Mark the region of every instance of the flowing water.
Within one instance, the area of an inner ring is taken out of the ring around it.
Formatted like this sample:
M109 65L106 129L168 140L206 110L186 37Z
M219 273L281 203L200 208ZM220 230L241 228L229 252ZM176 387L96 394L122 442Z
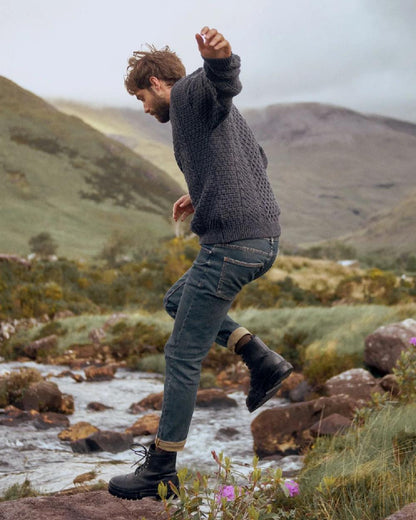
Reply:
M72 487L75 476L94 470L97 474L96 478L107 481L111 476L131 472L135 456L130 450L115 454L104 452L85 454L73 453L69 444L61 441L57 436L61 429L37 430L31 422L13 426L0 426L0 494L14 483L22 483L27 477L36 489L45 493L58 491ZM161 392L163 388L163 378L157 375L119 369L113 381L76 383L71 377L57 378L63 367L16 362L12 363L0 363L0 375L22 366L36 368L51 381L56 382L61 392L73 395L75 404L75 413L69 417L71 424L86 420L101 430L123 431L134 423L138 417L147 413L133 415L127 411L131 404L139 401L151 393ZM248 471L253 455L253 441L249 425L256 415L266 408L285 405L286 401L282 399L273 399L251 415L245 407L245 395L240 391L229 395L238 402L238 407L219 410L207 408L196 408L185 450L178 454L178 467L184 466L212 473L216 468L210 451L222 452ZM292 474L302 467L302 457L290 456L277 461L263 461L260 465L280 467L288 474ZM86 406L93 401L97 401L113 408L99 412L89 411ZM152 437L135 437L135 442L149 444ZM235 433L230 436L222 433L223 428ZM82 371L72 371L83 375Z

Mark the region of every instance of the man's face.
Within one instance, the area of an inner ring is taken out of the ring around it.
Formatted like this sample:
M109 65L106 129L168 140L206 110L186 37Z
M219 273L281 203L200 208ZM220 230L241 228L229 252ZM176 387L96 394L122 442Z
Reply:
M149 114L155 117L159 122L164 123L168 122L170 118L169 113L169 99L162 93L156 93L152 88L146 89L138 89L135 94L136 98L143 103L144 111Z

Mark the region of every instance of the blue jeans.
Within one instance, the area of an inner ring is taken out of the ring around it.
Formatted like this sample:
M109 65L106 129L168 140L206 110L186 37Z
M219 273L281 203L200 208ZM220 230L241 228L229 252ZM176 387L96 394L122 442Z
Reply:
M184 448L195 405L202 363L214 341L223 346L228 346L230 337L241 326L227 315L233 301L244 285L266 273L273 264L278 252L278 238L241 240L224 244L202 245L199 253L191 268L176 282L166 294L164 301L165 310L175 319L172 333L165 347L166 371L162 412L156 442L157 446L168 451L177 451Z

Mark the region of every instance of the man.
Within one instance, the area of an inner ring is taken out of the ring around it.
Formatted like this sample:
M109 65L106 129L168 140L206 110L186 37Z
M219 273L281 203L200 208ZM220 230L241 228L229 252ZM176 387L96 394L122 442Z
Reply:
M227 314L233 301L244 285L264 274L272 265L277 255L280 232L279 209L266 175L267 159L244 119L233 104L233 98L242 90L239 78L240 58L232 53L230 44L217 30L204 27L196 37L199 50L204 61L202 68L187 76L179 58L167 47L159 51L152 46L149 52L136 52L130 59L125 83L128 92L142 102L145 111L163 123L171 120L175 156L187 182L189 193L181 197L173 206L173 217L175 221L193 214L191 228L199 237L201 250L193 265L167 293L164 302L166 310L175 320L172 333L165 347L166 369L162 414L155 442L145 454L145 461L134 473L110 479L109 492L122 498L139 499L148 496L156 497L159 481L177 483L176 466L176 453L184 448L195 404L202 362L214 342L232 349L243 359L250 371L251 382L246 404L251 413L273 396L283 380L291 373L293 367L280 356L271 350L258 338L230 318Z

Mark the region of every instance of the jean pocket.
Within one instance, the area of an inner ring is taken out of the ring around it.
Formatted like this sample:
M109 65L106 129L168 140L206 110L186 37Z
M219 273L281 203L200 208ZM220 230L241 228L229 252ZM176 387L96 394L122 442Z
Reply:
M217 289L217 296L226 300L233 300L244 286L256 278L259 272L263 270L264 266L263 262L257 262L253 263L242 261L228 257L224 257Z

